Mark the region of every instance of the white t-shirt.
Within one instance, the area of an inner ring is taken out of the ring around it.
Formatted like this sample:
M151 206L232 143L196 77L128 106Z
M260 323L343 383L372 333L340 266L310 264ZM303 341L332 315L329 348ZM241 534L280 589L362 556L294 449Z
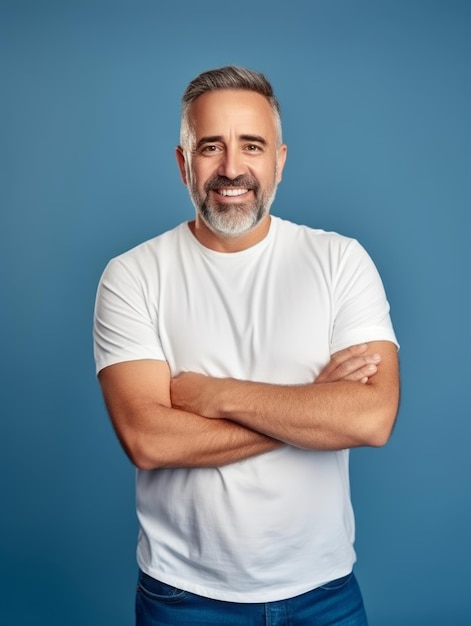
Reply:
M104 272L98 291L95 321L95 351L97 370L118 362L140 359L166 360L173 376L184 371L278 384L310 384L335 351L357 343L381 340L396 342L382 283L370 258L355 240L272 217L268 235L259 244L237 253L218 253L198 243L186 223L149 241L112 260ZM238 602L269 602L298 595L350 572L354 562L354 521L350 498L347 451L312 451L287 446L222 468L137 470L137 509L140 526L137 556L140 569L163 582L207 597Z

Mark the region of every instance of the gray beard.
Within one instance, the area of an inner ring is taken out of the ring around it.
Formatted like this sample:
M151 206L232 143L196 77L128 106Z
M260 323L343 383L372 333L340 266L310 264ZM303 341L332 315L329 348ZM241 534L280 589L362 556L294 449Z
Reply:
M277 186L274 182L272 192L258 196L259 188L256 184L245 184L240 178L223 185L218 180L209 182L205 188L206 196L202 198L194 187L190 189L190 196L197 211L205 225L214 233L227 238L236 238L244 235L258 225L268 213L275 198ZM235 202L230 204L214 202L210 204L208 192L218 186L227 186L242 187L246 186L254 191L256 200L252 203Z
M202 219L211 231L228 238L234 238L245 234L257 225L268 212L269 207L264 203L258 203L252 207L248 207L241 203L228 205L216 203L214 207L209 205L208 201L204 201L199 208L199 213Z

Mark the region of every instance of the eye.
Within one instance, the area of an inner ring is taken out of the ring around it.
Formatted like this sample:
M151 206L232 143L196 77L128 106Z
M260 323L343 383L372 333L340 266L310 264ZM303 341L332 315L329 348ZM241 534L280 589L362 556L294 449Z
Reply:
M214 144L208 144L203 146L202 146L199 151L200 153L204 154L208 154L215 153L219 151L220 151L220 147Z
M245 150L249 152L255 153L260 152L263 150L261 146L257 144L248 144L245 146Z

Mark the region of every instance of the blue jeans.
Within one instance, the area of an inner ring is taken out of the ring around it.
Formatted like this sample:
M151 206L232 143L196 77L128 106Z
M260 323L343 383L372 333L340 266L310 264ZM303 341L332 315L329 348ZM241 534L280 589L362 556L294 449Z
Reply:
M359 587L353 573L313 590L290 599L266 603L239 603L214 600L190 593L160 582L140 572L136 596L136 626L323 626L367 626L367 620Z

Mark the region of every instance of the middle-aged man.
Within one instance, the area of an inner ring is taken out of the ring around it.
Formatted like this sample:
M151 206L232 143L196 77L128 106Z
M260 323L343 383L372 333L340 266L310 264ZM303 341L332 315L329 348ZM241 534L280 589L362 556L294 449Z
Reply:
M112 260L104 272L96 299L95 350L100 383L116 433L137 469L137 510L140 526L137 556L140 569L136 603L137 625L327 625L359 626L367 623L361 595L352 570L355 561L353 516L349 493L348 448L384 445L388 440L395 420L399 394L397 345L381 280L368 255L355 240L291 223L268 214L282 175L287 149L282 142L279 106L268 80L257 72L231 66L205 72L191 82L184 94L178 164L196 210L196 217Z

